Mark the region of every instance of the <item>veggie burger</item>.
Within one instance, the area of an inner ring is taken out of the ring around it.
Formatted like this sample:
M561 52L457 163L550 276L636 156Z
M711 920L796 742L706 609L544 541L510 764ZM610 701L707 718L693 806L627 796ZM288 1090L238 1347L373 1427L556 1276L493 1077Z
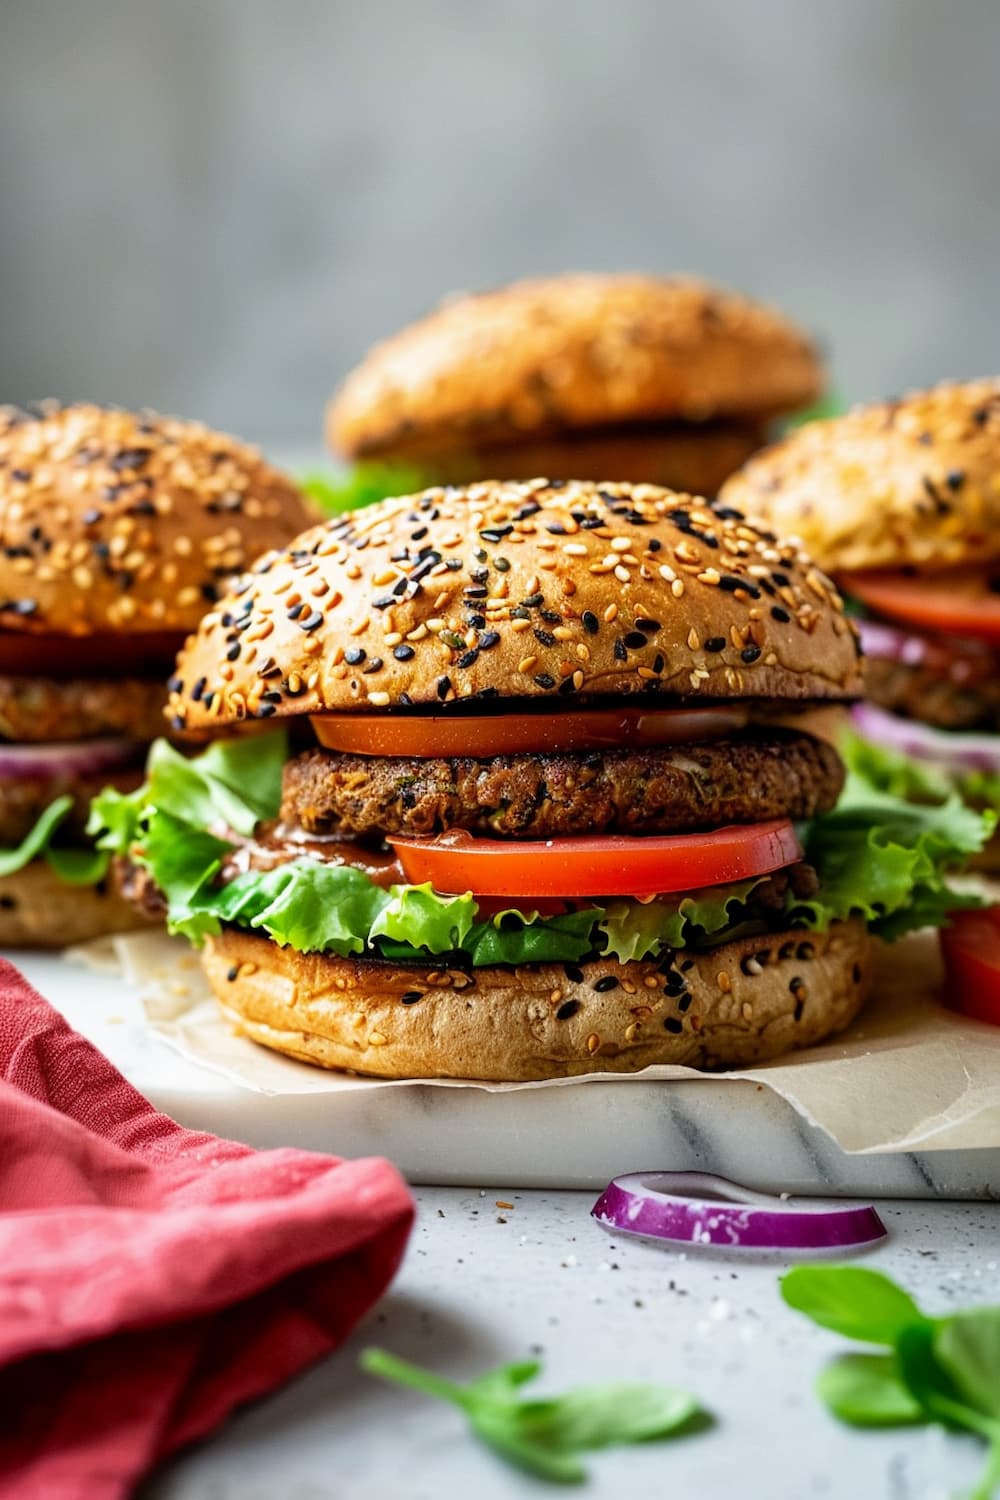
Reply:
M853 747L870 775L901 792L945 794L953 787L975 805L1000 809L1000 378L946 385L807 426L754 460L725 486L725 501L748 509L782 532L800 536L821 565L834 574L856 616L865 655L866 701L855 709L856 728L868 744Z
M49 404L34 409L0 408L0 945L60 945L137 925L137 912L104 880L109 856L95 849L84 830L90 798L103 786L137 787L150 741L162 730L166 677L183 639L233 576L264 548L285 542L309 522L309 511L289 481L265 464L254 450L194 423L94 406Z
M800 552L726 507L653 487L538 480L430 490L328 521L260 560L208 613L179 656L168 702L172 733L210 745L188 757L160 741L138 792L104 794L94 809L102 848L119 856L131 892L203 948L206 972L228 1018L256 1041L318 1064L391 1077L454 1076L511 1081L673 1062L714 1067L772 1056L843 1028L863 1002L870 976L869 926L887 938L941 917L956 901L939 872L981 841L980 820L959 805L922 810L864 790L838 798L845 777L835 749L814 731L817 711L852 701L861 689L857 641L834 588Z
M813 402L822 389L823 371L815 346L799 329L771 307L690 277L574 274L523 281L479 295L454 297L424 318L377 346L349 376L329 406L328 431L332 446L348 459L422 474L427 482L538 475L651 481L702 494L714 494L722 480L765 442L771 420Z

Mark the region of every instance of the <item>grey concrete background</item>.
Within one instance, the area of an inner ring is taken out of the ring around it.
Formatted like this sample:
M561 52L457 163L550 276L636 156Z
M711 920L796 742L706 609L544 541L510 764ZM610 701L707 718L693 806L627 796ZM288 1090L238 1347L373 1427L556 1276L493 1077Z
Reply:
M692 269L779 301L829 341L837 385L856 399L943 377L984 373L999 367L997 278L1000 269L999 4L982 0L532 0L0 0L0 399L88 396L192 414L270 444L315 443L328 390L371 341L420 312L450 288L488 286L519 274L574 268Z

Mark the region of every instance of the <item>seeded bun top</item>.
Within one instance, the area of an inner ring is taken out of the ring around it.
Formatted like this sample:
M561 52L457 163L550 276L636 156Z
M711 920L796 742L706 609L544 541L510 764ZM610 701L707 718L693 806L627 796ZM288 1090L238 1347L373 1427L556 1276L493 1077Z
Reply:
M783 534L799 537L825 568L834 571L913 566L930 570L1000 558L1000 378L988 378L911 393L899 400L857 409L842 417L805 425L784 441L754 458L722 487L724 501L762 519Z
M345 382L329 407L328 430L331 444L346 455L427 458L469 444L478 447L556 432L636 422L701 421L712 418L762 418L809 403L822 389L822 370L815 348L800 330L771 308L692 278L580 274L520 282L491 292L454 298L374 349Z
M180 656L168 711L176 731L203 735L240 720L325 711L429 707L496 698L551 699L554 709L597 698L655 694L682 699L846 699L861 691L856 639L834 588L797 549L744 522L739 513L650 485L531 482L485 483L388 500L307 531L287 550L264 557L207 616Z
M265 549L284 544L315 517L290 480L266 463L255 449L194 422L80 404L61 407L52 403L30 412L11 407L0 408L0 631L84 635L95 633L187 632L233 577Z

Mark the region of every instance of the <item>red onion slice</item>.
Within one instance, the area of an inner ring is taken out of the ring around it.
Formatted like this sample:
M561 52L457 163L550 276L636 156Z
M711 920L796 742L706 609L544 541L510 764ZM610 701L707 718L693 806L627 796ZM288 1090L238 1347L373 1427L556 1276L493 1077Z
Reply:
M620 1176L612 1181L594 1205L592 1216L609 1231L659 1239L666 1242L738 1250L823 1251L863 1246L887 1237L886 1229L872 1205L821 1206L755 1192L716 1175L693 1172L648 1171Z
M875 620L859 619L857 625L863 651L866 656L877 659L902 662L911 665L919 665L927 655L927 641L922 637Z
M123 737L107 737L98 739L55 743L0 743L0 780L22 777L61 779L93 775L134 764L141 758L144 748L141 744Z
M852 718L860 733L877 745L896 750L915 759L933 763L946 770L1000 772L1000 735L937 729L917 721L906 719L886 711L868 702L861 702L851 709Z

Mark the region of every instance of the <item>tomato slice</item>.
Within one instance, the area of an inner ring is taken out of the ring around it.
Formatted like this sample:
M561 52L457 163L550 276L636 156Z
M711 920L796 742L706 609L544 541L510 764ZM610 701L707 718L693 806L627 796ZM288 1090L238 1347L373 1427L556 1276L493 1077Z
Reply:
M951 926L940 930L940 943L947 974L946 999L949 1006L977 1020L1000 1025L1000 904L983 909L960 911L951 915Z
M520 842L481 838L457 829L433 839L390 836L410 883L430 882L440 892L521 898L625 895L639 898L729 883L778 870L803 858L792 822L781 819L747 826L733 825L706 833L637 837L613 835L572 837Z
M749 708L738 705L731 707L650 711L646 708L618 708L598 710L468 716L451 715L401 716L361 713L314 715L311 721L320 744L329 749L359 754L423 758L469 756L481 759L500 754L650 746L675 743L689 743L725 737L747 726Z
M876 612L891 619L942 632L1000 644L1000 594L991 587L998 575L997 568L963 567L932 575L910 575L890 570L843 573L837 578L840 587Z
M62 679L72 676L106 677L119 672L132 673L155 672L165 678L173 669L175 658L185 639L184 633L162 632L107 633L76 636L39 634L0 630L0 672L15 675L40 674Z

